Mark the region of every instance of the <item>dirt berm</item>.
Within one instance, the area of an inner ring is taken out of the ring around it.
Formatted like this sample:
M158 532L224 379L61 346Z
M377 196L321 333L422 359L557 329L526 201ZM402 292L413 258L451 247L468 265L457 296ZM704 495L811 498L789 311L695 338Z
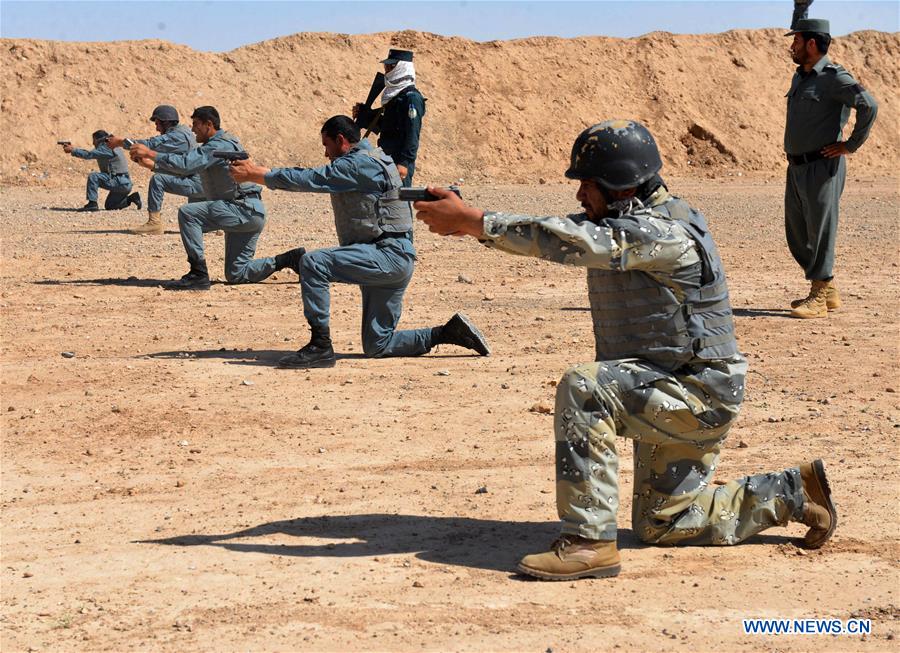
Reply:
M420 180L529 182L559 180L574 136L586 126L606 117L633 117L645 122L658 137L669 174L726 174L780 175L783 168L782 141L786 91L793 70L782 29L770 29L705 35L654 33L631 39L592 37L568 39L542 37L482 43L411 31L354 36L325 33L302 33L219 53L200 52L164 41L85 43L2 39L2 147L0 151L1 183L59 186L80 180L89 166L64 155L54 141L65 138L85 146L95 128L142 138L155 133L147 118L156 103L174 103L184 117L197 105L212 104L220 110L225 128L237 134L256 160L269 165L318 165L324 162L317 131L325 117L348 112L353 103L364 98L379 60L390 45L415 49L419 87L428 99L419 170ZM880 115L868 142L851 161L854 173L875 174L898 169L900 33L864 31L836 39L831 58L847 67L880 102ZM136 181L143 185L147 172L135 170Z

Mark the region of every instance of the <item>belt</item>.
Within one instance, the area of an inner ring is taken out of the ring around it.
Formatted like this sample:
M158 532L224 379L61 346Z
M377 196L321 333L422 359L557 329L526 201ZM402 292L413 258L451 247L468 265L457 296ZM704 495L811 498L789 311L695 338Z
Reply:
M786 154L787 159L790 164L797 165L807 164L808 163L826 158L826 156L819 151L814 151L803 154L796 155Z
M411 240L411 232L384 232L371 242L379 242L386 239L396 238L397 239L404 239Z
M241 200L249 198L261 199L261 191L251 191L244 193L236 193L235 198L237 200Z

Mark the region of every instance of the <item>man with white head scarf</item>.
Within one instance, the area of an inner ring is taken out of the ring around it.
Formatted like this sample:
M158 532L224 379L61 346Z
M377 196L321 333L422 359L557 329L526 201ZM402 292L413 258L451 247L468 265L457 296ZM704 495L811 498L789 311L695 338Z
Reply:
M371 129L379 134L378 146L393 159L399 170L404 187L411 186L419 144L419 139L422 121L425 111L425 100L415 86L415 71L412 51L396 49L390 49L387 58L382 61L385 72L385 85L382 95L382 115L380 121ZM354 118L357 118L361 105L357 105L354 109Z

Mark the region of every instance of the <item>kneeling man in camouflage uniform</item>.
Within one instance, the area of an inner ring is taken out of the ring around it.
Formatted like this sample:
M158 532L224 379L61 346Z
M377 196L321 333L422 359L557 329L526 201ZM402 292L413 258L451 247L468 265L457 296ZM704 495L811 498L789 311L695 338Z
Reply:
M499 250L586 268L596 347L596 362L577 365L566 372L558 386L555 410L557 505L563 533L548 552L526 556L518 565L519 572L547 580L616 576L621 568L616 544L618 496L616 435L634 442L633 529L642 541L657 544L735 544L769 527L799 521L810 527L803 541L808 548L821 547L832 534L838 520L821 460L778 472L748 476L719 486L711 485L722 443L739 413L748 364L738 351L723 266L702 214L670 193L657 173L663 164L651 133L637 121L619 120L600 123L584 131L574 143L567 177L581 181L576 197L585 212L564 217L535 217L480 211L443 189L430 189L441 200L414 204L420 218L439 234L471 235Z

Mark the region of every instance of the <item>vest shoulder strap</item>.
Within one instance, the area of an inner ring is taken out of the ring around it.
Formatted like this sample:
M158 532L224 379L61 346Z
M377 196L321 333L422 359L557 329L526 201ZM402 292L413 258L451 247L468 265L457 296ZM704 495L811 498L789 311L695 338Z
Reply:
M394 176L391 169L393 162L381 148L375 148L370 150L364 150L365 153L380 165L388 181L388 187L384 192L382 199L396 199L399 195L399 189L400 185L394 181ZM399 181L399 173L397 173L397 178Z

